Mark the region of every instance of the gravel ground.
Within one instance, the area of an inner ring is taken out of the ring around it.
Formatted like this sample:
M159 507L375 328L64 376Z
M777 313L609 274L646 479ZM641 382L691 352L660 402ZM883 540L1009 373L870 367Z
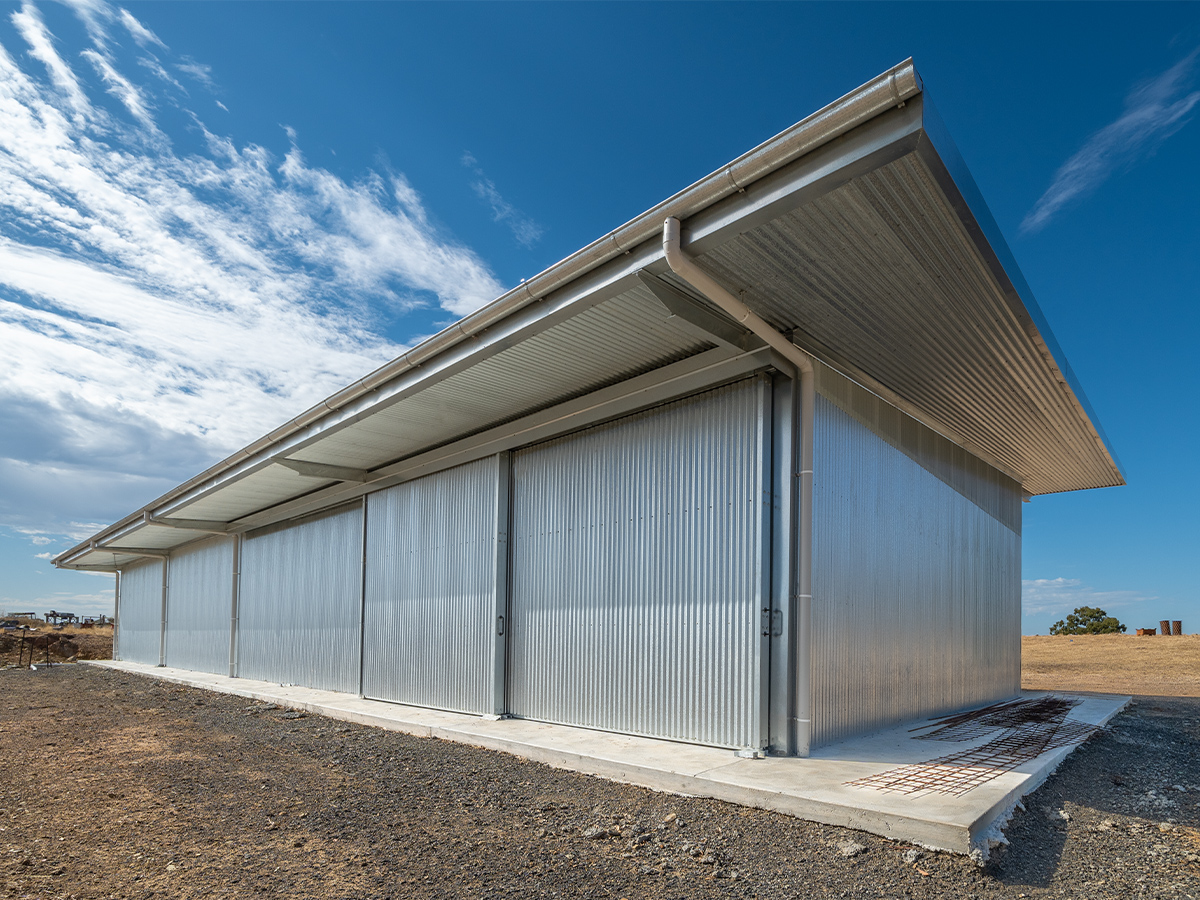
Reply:
M1200 700L1141 698L1104 733L1076 752L1050 782L1030 797L1007 831L1011 842L982 869L966 858L925 851L881 838L709 800L680 798L561 771L504 754L357 726L90 666L62 665L50 670L0 670L0 880L8 897L48 898L233 897L405 898L593 897L597 898L792 897L932 898L961 897L1200 898Z

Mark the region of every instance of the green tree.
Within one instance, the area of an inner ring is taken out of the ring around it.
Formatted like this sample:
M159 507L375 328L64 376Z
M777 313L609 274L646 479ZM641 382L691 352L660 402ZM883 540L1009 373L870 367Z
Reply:
M1116 618L1111 616L1101 609L1087 606L1076 608L1072 614L1054 624L1050 629L1050 635L1074 635L1124 633L1127 627Z

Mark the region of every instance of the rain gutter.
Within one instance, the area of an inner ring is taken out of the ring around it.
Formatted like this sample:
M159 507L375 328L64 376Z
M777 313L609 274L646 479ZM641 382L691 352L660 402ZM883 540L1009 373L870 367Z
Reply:
M99 536L129 525L144 514L265 451L270 447L453 347L472 338L503 319L604 264L623 255L659 234L664 217L685 219L736 193L767 175L921 93L922 84L911 57L613 231L502 295L496 300L338 392L169 492L158 500L100 532ZM56 566L69 567L70 560L88 550L83 543L53 559Z

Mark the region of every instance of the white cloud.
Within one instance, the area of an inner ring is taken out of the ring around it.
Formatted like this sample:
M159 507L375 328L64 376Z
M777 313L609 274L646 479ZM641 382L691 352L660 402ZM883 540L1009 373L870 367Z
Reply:
M107 86L108 92L120 100L133 116L148 128L156 130L146 102L141 92L114 68L111 61L92 49L82 51L81 55L91 63Z
M54 48L52 36L46 28L38 10L30 3L25 3L20 11L12 14L11 19L29 47L29 55L41 62L46 68L52 83L71 108L78 114L87 112L89 105L81 87L73 72Z
M1079 607L1098 607L1110 612L1131 607L1158 598L1126 590L1108 591L1098 590L1076 579L1060 578L1022 580L1022 610L1025 615L1064 615Z
M1189 114L1200 100L1200 91L1186 92L1191 82L1200 47L1157 77L1138 86L1127 96L1124 113L1113 122L1093 135L1057 172L1052 183L1022 222L1021 229L1026 232L1038 230L1068 203L1094 190L1120 166L1132 164L1138 158L1148 154L1187 123Z
M34 555L35 559L49 560L53 558L55 554L48 552L42 552Z
M155 109L186 105L186 94L168 77L137 85L107 48L104 24L119 20L141 45L167 50L149 31L139 32L126 12L92 0L76 6L97 49L80 52L99 74L104 92L77 79L32 4L11 17L46 74L41 77L0 47L0 348L0 524L84 537L95 528L79 519L105 521L129 511L404 350L382 333L406 309L434 305L463 316L504 291L480 258L433 226L419 195L402 175L367 173L353 183L306 162L295 136L284 156L213 133L191 112L206 149L201 153L178 153L156 123ZM183 70L211 83L209 69L184 59ZM166 71L156 57L137 60L151 72Z
M197 62L184 56L181 62L174 64L177 70L187 75L207 88L211 89L215 88L215 83L212 77L212 70L211 66Z
M468 152L461 157L461 161L476 177L471 186L476 195L491 207L494 221L507 226L519 243L528 248L533 246L543 235L544 228L506 201L498 191L493 181L486 176L473 155Z
M154 45L164 50L168 49L161 39L136 18L128 10L121 8L117 14L121 23L140 46L144 48Z

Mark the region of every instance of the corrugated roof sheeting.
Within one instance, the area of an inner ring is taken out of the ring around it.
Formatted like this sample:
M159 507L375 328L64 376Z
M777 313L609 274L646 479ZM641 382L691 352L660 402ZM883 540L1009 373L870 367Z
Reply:
M857 179L793 212L743 234L705 255L703 262L724 282L747 290L746 301L780 330L799 329L856 363L865 372L981 448L1021 477L1025 491L1040 493L1122 484L1121 474L1102 451L1059 374L1025 332L923 161L912 154Z
M637 286L396 402L373 412L360 421L332 432L288 456L295 459L361 469L372 469L700 353L714 346L673 322L668 312L642 286ZM171 509L170 516L228 523L335 483L334 479L303 476L281 465L270 465L222 485L219 489ZM196 539L197 533L147 524L132 531L118 541L128 547L169 548Z
M291 455L296 459L370 469L635 376L708 349L713 344L700 341L668 321L668 314L646 289L637 287L533 336L427 388Z
M172 527L152 525L143 526L127 534L105 543L106 545L115 548L125 547L130 548L167 549L188 541L194 540L199 536L194 532L185 532Z
M222 487L219 491L206 495L191 503L182 505L171 512L173 516L224 522L230 522L257 510L275 505L285 499L298 496L334 483L334 479L307 477L280 465L270 465ZM176 543L195 538L195 534L191 534Z
M714 344L677 321L640 285L611 298L639 264L661 271L653 233L668 210L696 232L702 264L775 326L903 410L952 439L1035 494L1122 484L1124 480L1064 362L1005 246L950 139L930 132L920 85L909 61L748 154L610 235L548 270L495 304L452 327L144 508L158 515L229 523L298 499L338 481L306 477L265 460L271 455L359 470L374 470L702 352ZM99 534L129 533L119 543L153 551L195 540L196 532L164 533L138 524L139 511ZM868 143L882 141L867 158L828 142L849 129ZM62 565L106 565L110 563L82 544L55 560ZM806 170L805 152L823 146L822 176ZM907 98L907 120L895 118Z

